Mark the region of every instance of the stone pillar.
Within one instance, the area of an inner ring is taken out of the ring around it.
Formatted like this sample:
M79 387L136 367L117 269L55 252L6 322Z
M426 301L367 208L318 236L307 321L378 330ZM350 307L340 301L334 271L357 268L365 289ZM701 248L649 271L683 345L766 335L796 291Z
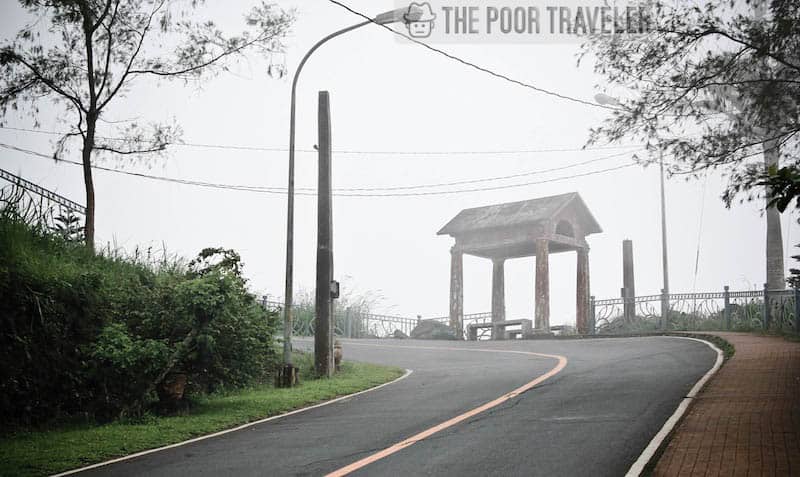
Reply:
M549 247L547 239L537 239L536 244L536 263L535 286L535 324L536 332L541 333L550 333L549 312Z
M451 267L449 325L455 330L458 339L463 339L463 253L454 247L451 250Z
M634 300L635 294L634 269L633 248L631 240L623 240L623 290L622 297L624 298L623 311L625 320L629 322L633 320L635 313L635 305Z
M579 334L587 334L589 331L589 302L590 288L589 273L588 248L581 248L577 250L577 271L576 294L576 329Z
M492 290L491 301L492 323L506 320L505 319L504 281L504 259L492 259L493 266L492 277ZM505 334L503 329L492 328L492 339L504 339Z

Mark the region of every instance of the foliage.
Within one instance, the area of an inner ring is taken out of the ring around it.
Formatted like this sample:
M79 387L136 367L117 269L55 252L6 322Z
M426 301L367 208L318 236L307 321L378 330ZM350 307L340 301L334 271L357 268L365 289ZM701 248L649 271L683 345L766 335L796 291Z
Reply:
M267 372L276 361L272 340L278 316L265 311L247 291L238 263L222 261L200 273L174 262L155 267L118 256L96 255L87 248L40 227L30 227L7 207L0 215L0 345L0 417L5 425L43 422L57 417L81 415L102 419L141 413L154 398L154 389L172 370L187 373L191 392L203 392L252 384L266 378Z
M57 142L55 156L62 154L70 139L76 138L80 141L87 201L85 236L90 247L94 245L94 217L95 201L91 166L99 154L107 153L120 157L136 158L140 154L162 154L169 143L179 140L181 133L179 125L168 123L141 124L136 121L111 121L103 119L116 102L146 80L174 79L199 80L226 70L232 60L241 59L251 49L268 56L282 50L281 42L293 20L294 16L262 1L244 17L247 30L237 35L227 35L213 21L201 18L203 1L157 0L77 0L63 1L19 0L20 5L33 19L13 37L0 43L0 117L19 110L23 117L38 117L42 100L51 99L60 107L66 123L73 125L71 130ZM100 123L105 131L97 130Z
M710 0L701 4L686 2L649 2L653 29L642 37L607 35L591 37L585 46L584 54L593 53L597 59L594 69L606 79L609 89L622 88L631 93L613 110L613 117L592 132L591 142L629 138L645 141L650 153L640 161L647 164L664 152L672 156L672 172L697 174L704 169L722 167L729 175L730 180L724 198L729 205L738 193L747 193L752 199L765 165L754 162L753 157L764 153L766 162L777 164L780 159L798 165L798 151L800 76L800 0L773 0L766 2L729 2L725 0Z
M794 211L800 210L800 167L793 165L778 167L774 166L769 168L765 171L756 172L751 176L751 180L757 185L766 187L769 192L769 205L774 206L781 212L785 212L794 203ZM790 277L786 280L789 285L794 288L800 287L800 269L796 268L790 268ZM792 258L796 261L800 261L800 255L793 255Z
M352 277L346 276L343 281L341 288L342 292L339 299L334 300L334 318L336 334L344 334L349 322L350 331L354 337L364 337L369 335L371 330L368 330L366 321L362 319L362 315L368 315L386 299L379 291L370 290L364 291L356 287L353 283ZM294 333L301 336L309 336L313 335L315 315L316 314L314 291L300 291L293 300L293 325Z

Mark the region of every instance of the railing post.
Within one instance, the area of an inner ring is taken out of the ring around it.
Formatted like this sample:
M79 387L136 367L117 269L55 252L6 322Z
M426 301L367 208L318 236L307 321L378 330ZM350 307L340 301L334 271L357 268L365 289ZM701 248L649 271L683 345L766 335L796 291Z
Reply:
M589 320L589 333L592 335L596 334L596 311L595 296L590 296L590 300L589 313L590 313Z
M661 321L660 326L662 331L666 331L668 328L669 301L669 296L664 289L661 289Z
M724 288L724 326L726 330L731 331L731 316L730 301L730 297L729 286L725 285Z
M763 292L763 318L762 323L763 329L768 330L770 326L771 318L771 306L769 294L768 284L765 282Z
M800 288L795 287L793 288L794 302L794 324L795 332L800 333Z

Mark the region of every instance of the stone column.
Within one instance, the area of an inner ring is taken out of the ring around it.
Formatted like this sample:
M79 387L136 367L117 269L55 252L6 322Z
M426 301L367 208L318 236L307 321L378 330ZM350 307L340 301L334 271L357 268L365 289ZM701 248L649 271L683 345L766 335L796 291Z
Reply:
M635 305L634 301L635 293L634 266L633 249L631 240L623 240L623 291L622 295L625 300L623 306L624 319L628 322L633 320L635 313Z
M504 283L504 259L496 258L491 260L493 264L492 279L492 292L491 301L492 323L506 320L505 318ZM503 329L492 328L492 339L504 339L505 334Z
M463 253L454 246L451 250L451 266L450 289L450 300L449 321L450 325L456 332L458 339L463 339Z
M576 324L577 332L581 334L587 334L589 331L589 300L590 288L589 273L588 248L581 248L577 250L577 272L576 295Z
M550 333L549 314L549 247L547 239L536 239L536 263L535 286L535 328L537 333Z

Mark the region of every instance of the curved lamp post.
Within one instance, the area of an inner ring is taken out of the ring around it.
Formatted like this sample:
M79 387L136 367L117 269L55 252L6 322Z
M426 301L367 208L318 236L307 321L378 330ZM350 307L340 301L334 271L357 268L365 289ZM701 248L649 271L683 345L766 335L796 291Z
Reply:
M381 25L414 20L422 12L412 8L407 7L382 13L371 20L367 20L332 33L319 41L307 52L300 62L293 77L291 93L289 147L288 186L286 258L284 304L284 330L283 363L287 364L291 363L292 310L291 312L293 293L293 242L294 208L294 180L295 158L295 125L296 91L299 75L310 56L321 46L328 41L343 34L369 24L373 23Z

